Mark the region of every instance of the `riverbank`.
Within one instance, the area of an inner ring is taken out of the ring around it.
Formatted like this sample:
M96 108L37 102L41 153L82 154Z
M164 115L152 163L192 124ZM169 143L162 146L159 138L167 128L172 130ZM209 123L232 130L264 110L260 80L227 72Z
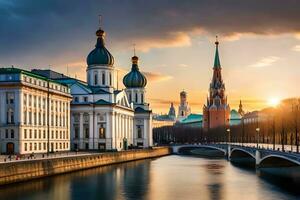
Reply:
M2 185L19 182L60 174L96 167L107 165L120 163L137 160L158 157L168 155L171 153L170 149L167 147L157 147L159 148L124 151L120 152L102 153L90 155L81 155L69 157L60 158L56 158L36 160L25 160L21 162L16 162L4 163L0 164L0 185Z

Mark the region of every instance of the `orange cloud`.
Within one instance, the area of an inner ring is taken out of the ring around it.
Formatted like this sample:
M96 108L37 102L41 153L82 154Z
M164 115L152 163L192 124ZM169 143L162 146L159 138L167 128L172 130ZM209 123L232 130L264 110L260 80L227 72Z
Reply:
M177 47L190 46L191 44L191 40L190 36L186 33L182 32L173 32L169 33L166 33L167 37L165 37L159 38L159 37L151 39L152 38L142 39L136 40L136 43L139 44L137 47L138 50L146 52L152 48L166 48Z

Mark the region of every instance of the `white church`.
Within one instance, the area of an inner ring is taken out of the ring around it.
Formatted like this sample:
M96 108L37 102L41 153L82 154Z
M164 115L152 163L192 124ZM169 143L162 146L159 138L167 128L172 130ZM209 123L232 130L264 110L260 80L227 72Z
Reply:
M96 31L97 41L94 49L87 55L87 82L82 81L64 76L63 75L55 77L55 71L53 78L49 73L47 76L69 86L71 90L72 99L71 106L71 149L76 150L125 150L131 147L147 148L153 145L152 136L152 113L146 100L145 93L145 87L147 83L146 77L139 71L138 58L135 54L132 58L132 66L131 70L123 79L123 83L126 88L121 90L117 90L117 70L114 66L114 58L105 46L104 40L105 32L100 28ZM36 73L44 73L46 70L35 70Z
M42 70L36 69L31 71L15 68L0 68L0 153L12 154L17 153L24 154L74 150L96 150L105 151L126 150L130 148L146 148L153 146L152 135L152 112L146 100L145 89L147 82L146 78L140 71L136 54L132 58L132 69L123 79L124 89L118 91L117 82L117 70L114 66L114 58L106 48L104 42L105 33L101 28L96 32L97 40L95 47L87 57L87 82L71 78L50 70Z

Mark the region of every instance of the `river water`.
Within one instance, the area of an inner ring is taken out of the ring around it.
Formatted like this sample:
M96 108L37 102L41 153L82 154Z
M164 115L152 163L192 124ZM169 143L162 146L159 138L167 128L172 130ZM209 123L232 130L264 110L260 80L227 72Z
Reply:
M126 163L122 164L102 167L31 181L17 184L0 187L0 200L12 200L16 199L25 200L84 200L95 199L100 200L121 199L130 199L134 200L139 199L164 200L191 200L195 199L199 200L218 199L254 200L259 199L268 200L273 199L287 200L300 199L300 197L292 193L286 191L268 181L257 176L255 170L247 170L234 166L224 159L209 159L193 157L172 155L155 159L151 159Z

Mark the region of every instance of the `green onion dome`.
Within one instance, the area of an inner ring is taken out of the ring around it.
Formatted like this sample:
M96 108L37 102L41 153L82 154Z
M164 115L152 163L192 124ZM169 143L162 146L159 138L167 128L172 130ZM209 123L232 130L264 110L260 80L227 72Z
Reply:
M147 80L145 76L139 71L138 62L138 58L137 56L133 56L132 59L132 66L131 70L128 74L124 76L123 80L123 84L124 84L126 88L142 88L146 86L147 82Z
M105 48L104 41L105 32L100 28L99 28L96 33L97 38L97 42L95 46L95 49L91 51L87 57L87 64L88 66L95 65L104 65L113 66L114 62L114 59L110 52Z

